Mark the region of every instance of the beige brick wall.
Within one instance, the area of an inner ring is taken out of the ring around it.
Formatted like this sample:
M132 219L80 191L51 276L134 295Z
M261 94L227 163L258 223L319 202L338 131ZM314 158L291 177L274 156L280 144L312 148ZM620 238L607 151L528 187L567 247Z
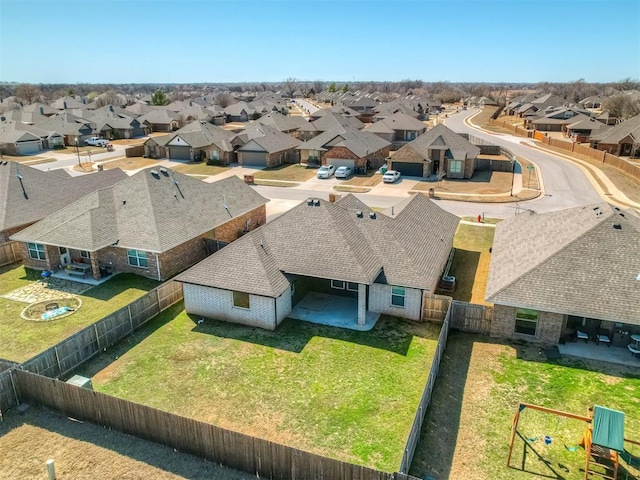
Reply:
M392 305L392 285L374 283L369 288L369 305L368 309L373 312L385 314L413 320L420 320L421 316L422 298L422 291L417 289L405 288L405 303L404 307Z
M559 341L564 320L564 315L550 312L540 312L535 336L515 333L515 328L516 308L502 305L495 305L490 335L495 337L499 337L524 340L549 344L557 344Z

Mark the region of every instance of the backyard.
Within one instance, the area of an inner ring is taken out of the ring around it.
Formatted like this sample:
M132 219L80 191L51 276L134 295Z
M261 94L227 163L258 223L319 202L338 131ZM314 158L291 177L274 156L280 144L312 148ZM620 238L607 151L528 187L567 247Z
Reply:
M542 478L576 480L584 478L585 451L578 446L585 429L586 423L524 409L518 430L524 438L516 438L510 469L506 465L512 421L519 401L587 416L587 408L596 404L626 412L625 437L640 441L640 379L636 368L566 357L549 362L537 345L504 341L453 331L450 336L423 428L410 473L420 477L431 475L439 480L456 479L528 480ZM526 459L522 461L525 438L528 444ZM636 455L640 455L640 447L629 448ZM544 440L546 435L552 441L547 445ZM624 473L617 478L625 479Z
M78 295L82 302L81 308L73 314L57 320L43 321L29 321L21 318L20 313L29 304L0 297L0 331L2 331L2 341L0 345L0 358L20 362L24 361L61 341L76 332L131 302L159 284L159 282L130 274L121 274L100 285L89 289ZM17 289L35 284L40 279L40 272L28 269L21 265L14 264L0 267L0 295L4 295Z
M132 336L74 372L91 378L95 390L230 429L326 456L390 472L398 470L408 435L427 377L437 342L439 325L412 322L383 316L371 332L361 332L285 319L275 332L216 321L201 322L185 313L181 302L161 314Z

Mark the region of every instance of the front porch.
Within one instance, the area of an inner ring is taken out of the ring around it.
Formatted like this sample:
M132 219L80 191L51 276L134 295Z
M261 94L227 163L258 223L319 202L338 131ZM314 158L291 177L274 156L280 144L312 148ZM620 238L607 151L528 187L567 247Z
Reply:
M640 367L640 355L634 355L628 347L616 346L608 346L603 343L598 344L592 343L576 342L574 343L559 344L558 348L560 355L612 363L636 367Z
M313 291L306 294L297 304L292 310L288 317L299 320L320 324L361 331L369 331L374 327L380 315L379 313L366 311L364 324L360 325L358 322L358 299L342 296L332 295Z
M99 279L95 279L92 275L90 270L82 276L69 273L76 270L68 270L65 268L60 268L56 270L51 272L50 278L52 278L74 282L81 284L93 286L101 285L103 283L109 280L113 277L113 274L108 274L103 276Z

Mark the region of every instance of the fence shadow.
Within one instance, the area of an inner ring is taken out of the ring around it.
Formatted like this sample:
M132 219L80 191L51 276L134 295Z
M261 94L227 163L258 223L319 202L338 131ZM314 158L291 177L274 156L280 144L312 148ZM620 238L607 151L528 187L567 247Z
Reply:
M472 300L473 285L478 267L480 258L481 252L461 249L456 248L456 250L450 271L450 275L456 276L456 286L455 299L468 302Z
M405 356L408 352L413 336L428 328L419 324L412 325L408 321L402 328L398 328L398 322L403 321L392 317L381 316L376 325L371 331L364 332L317 324L291 319L286 319L273 331L216 320L206 319L202 323L200 315L188 315L194 323L194 331L261 345L299 354L314 337L320 337L329 338L385 350ZM433 340L437 339L436 333Z
M438 376L434 387L432 399L424 420L421 436L416 449L410 471L412 475L422 478L430 475L440 480L445 480L450 478L453 459L458 434L464 393L473 346L478 339L476 335L462 333L452 330L449 335L447 346L441 362Z
M66 417L63 413L38 406L30 406L23 415L14 411L5 416L0 425L0 437L7 435L25 426L30 426L46 431L41 434L46 436L48 432L105 449L176 475L189 480L198 480L204 478L223 478L231 480L248 480L255 477L255 475L228 469L190 454L177 452L172 448L113 430L104 428L91 423L72 420ZM45 471L43 459L41 471Z
M100 285L91 288L82 293L82 296L93 298L93 299L107 301L119 295L128 290L133 288L146 291L150 291L162 283L155 280L149 279L128 273L120 273L104 283Z
M522 443L522 457L519 465L509 465L509 468L534 475L539 478L546 478L560 480L565 480L565 477L563 476L552 467L552 462L547 460L517 431L517 436ZM527 460L530 455L539 462L535 463L544 466L541 471L535 470L531 467L527 465Z

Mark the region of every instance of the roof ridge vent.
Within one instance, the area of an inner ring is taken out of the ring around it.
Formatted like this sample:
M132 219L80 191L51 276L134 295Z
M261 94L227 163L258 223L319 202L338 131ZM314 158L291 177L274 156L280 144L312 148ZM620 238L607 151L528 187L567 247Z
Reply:
M320 206L320 202L321 203L319 199L314 199L313 203L315 207L316 206Z
M356 212L356 216L359 218L363 218L363 212L361 210L357 210Z
M150 171L151 174L154 178L159 179L160 177L160 176L157 170L154 169Z
M374 211L370 211L372 212L369 212L369 218L372 219L376 219L377 217L375 212Z
M309 206L313 206L314 200L310 198L308 198L307 201L307 205Z
M168 172L167 168L163 167L162 168L161 166L160 171L163 175L168 177Z
M622 229L622 225L619 223L613 223L613 228L617 230L621 230Z

